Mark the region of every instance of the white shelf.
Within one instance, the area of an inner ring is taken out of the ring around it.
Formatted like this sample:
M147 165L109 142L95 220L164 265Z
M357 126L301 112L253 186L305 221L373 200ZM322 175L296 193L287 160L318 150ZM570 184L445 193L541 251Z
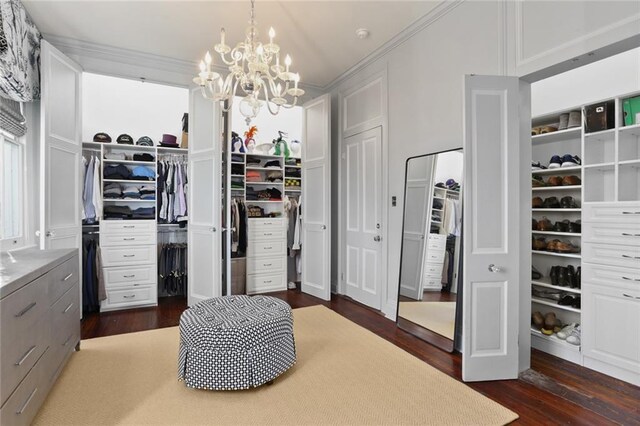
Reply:
M167 153L172 152L182 154L187 154L188 152L188 148L178 148L166 147L158 146L156 147L158 151L158 152Z
M619 161L618 165L636 165L640 166L640 159L635 159L637 160L633 160Z
M612 168L616 165L615 164L614 162L608 162L606 163L593 164L583 165L584 169L603 168Z
M243 162L236 162L232 161L229 163L234 164L241 165L245 165L245 163Z
M541 187L534 187L533 186L532 191L561 191L574 190L581 189L583 185L570 185L568 186L563 186Z
M640 136L640 124L633 124L635 125L628 126L624 126L619 128L619 132L621 136L626 134L628 133L635 136Z
M272 200L246 200L244 201L248 204L253 203L281 203L284 201L280 200L276 201Z
M148 180L139 180L119 179L103 179L103 182L112 182L121 183L140 184L155 185L157 181L153 180L154 181Z
M580 138L582 129L579 125L578 127L571 128L537 135L533 135L531 138L533 143L541 143L554 142Z
M245 153L246 156L260 157L263 158L282 159L285 157L283 155L279 155L279 156L267 154L253 153ZM240 153L232 152L232 154L242 154Z
M285 175L285 179L289 179L300 180L303 178L300 177L286 176L286 173Z
M260 167L246 166L246 169L249 170L254 170L273 171L282 171L282 167L277 167L279 168L273 167Z
M101 146L109 144L110 143L96 142L82 142L83 147L84 146L91 147L101 147Z
M580 254L568 253L558 253L546 251L532 250L532 253L535 254L550 256L563 257L579 259L581 259L581 255Z
M151 161L142 161L130 160L126 160L106 159L101 160L105 163L126 164L137 165L150 165L154 167L155 167L155 160Z
M246 176L243 174L231 174L231 177L240 177L244 178Z
M595 132L587 133L584 134L585 139L598 139L602 136L607 136L610 134L614 134L616 130L615 128L613 129L609 129Z
M246 184L246 186L257 185L272 185L280 186L284 185L284 182L253 182L247 181Z
M122 198L118 199L106 198L102 202L109 203L116 203L114 202L121 203L155 203L157 199L145 199L147 200L139 199L130 199Z
M291 188L286 188L285 186L285 192L299 192L303 191L301 189Z
M569 292L579 294L581 294L581 289L577 288L564 287L550 284L549 282L537 280L532 280L532 285L553 289Z
M532 212L581 212L582 208L534 208L533 207Z
M302 167L303 166L295 165L286 165L285 163L285 168L294 168L301 169Z
M550 231L542 231L532 230L532 234L549 235L561 236L574 237L581 237L581 233L560 232Z
M444 210L442 209L432 208L432 210L441 212Z
M157 147L153 146L133 145L128 144L106 143L102 143L105 149L114 150L125 150L132 151L149 152L155 152Z
M570 306L566 306L557 304L557 302L551 300L547 300L538 298L532 296L531 300L532 300L533 303L536 303L544 305L549 306L563 310L579 313L581 312L580 309L577 309Z
M532 175L542 175L557 174L561 174L566 172L579 171L582 169L582 166L572 166L570 167L563 167L550 169L538 170L532 170Z
M573 345L565 341L560 339L554 334L550 336L545 335L540 331L532 328L531 331L532 335L538 337L563 346L572 351L576 352L580 352L580 345Z

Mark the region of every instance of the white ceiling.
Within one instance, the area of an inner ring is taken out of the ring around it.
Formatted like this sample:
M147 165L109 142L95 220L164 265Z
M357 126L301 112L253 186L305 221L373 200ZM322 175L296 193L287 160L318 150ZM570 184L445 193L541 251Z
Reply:
M195 62L199 61L207 50L213 51L214 44L218 43L220 27L225 27L227 34L227 44L235 44L243 39L250 11L249 0L220 1L95 1L23 0L24 5L42 33ZM440 1L258 1L256 3L256 15L262 41L268 40L267 32L270 25L276 29L276 42L280 44L283 53L290 53L293 59L292 71L300 72L302 82L323 87L398 34L404 29L434 8ZM370 29L370 36L363 40L357 38L354 31L359 28Z

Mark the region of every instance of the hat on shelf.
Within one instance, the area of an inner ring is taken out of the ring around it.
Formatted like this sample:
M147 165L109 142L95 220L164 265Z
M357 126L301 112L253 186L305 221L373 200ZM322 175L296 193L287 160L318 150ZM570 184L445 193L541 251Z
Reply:
M178 147L177 141L177 137L173 135L169 134L163 134L160 143L161 146L172 147Z
M116 141L117 143L122 144L126 144L133 145L133 139L130 135L126 134L123 134L119 135Z
M101 132L94 134L93 141L96 142L108 143L112 142L112 140L110 136L107 133Z
M153 141L150 137L146 136L142 136L136 141L136 145L145 146L153 146Z

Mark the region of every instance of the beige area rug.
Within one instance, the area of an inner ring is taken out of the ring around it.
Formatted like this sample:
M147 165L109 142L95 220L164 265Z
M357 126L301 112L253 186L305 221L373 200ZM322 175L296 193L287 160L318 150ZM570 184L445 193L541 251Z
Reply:
M518 417L515 413L444 374L408 353L323 306L294 309L294 326L298 357L297 365L277 379L273 385L245 391L207 391L190 389L177 380L177 360L179 332L177 327L93 339L82 341L82 350L73 355L35 420L35 425L86 425L101 424L134 425L240 424L301 425L307 424L384 425L408 424L459 425L499 425L509 423Z
M455 327L455 310L456 302L400 302L399 311L399 316L407 320L424 327L436 333L453 340Z

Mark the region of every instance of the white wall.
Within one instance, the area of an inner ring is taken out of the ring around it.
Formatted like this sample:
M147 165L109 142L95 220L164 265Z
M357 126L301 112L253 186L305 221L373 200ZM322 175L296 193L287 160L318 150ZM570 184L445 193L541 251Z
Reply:
M237 133L244 141L244 133L251 126L257 126L258 130L255 138L256 144L265 143L271 143L273 139L277 139L279 130L286 132L288 135L285 139L289 141L295 140L302 141L302 129L303 109L300 105L289 109L282 108L278 114L274 116L267 109L266 105L262 107L261 111L256 118L252 119L250 126L246 126L245 117L240 114L239 110L240 98L236 97L232 109L232 114L231 119L232 125L231 129Z
M445 183L448 179L452 179L461 184L463 180L463 155L462 151L453 151L440 154L437 155L437 160L434 178L434 184L440 182Z
M182 132L182 120L183 113L188 112L188 89L88 73L83 73L82 100L82 112L83 141L92 141L95 133L106 132L111 136L113 144L120 134L126 133L134 138L134 143L140 136L150 136L156 145L164 133L178 136L178 143Z

